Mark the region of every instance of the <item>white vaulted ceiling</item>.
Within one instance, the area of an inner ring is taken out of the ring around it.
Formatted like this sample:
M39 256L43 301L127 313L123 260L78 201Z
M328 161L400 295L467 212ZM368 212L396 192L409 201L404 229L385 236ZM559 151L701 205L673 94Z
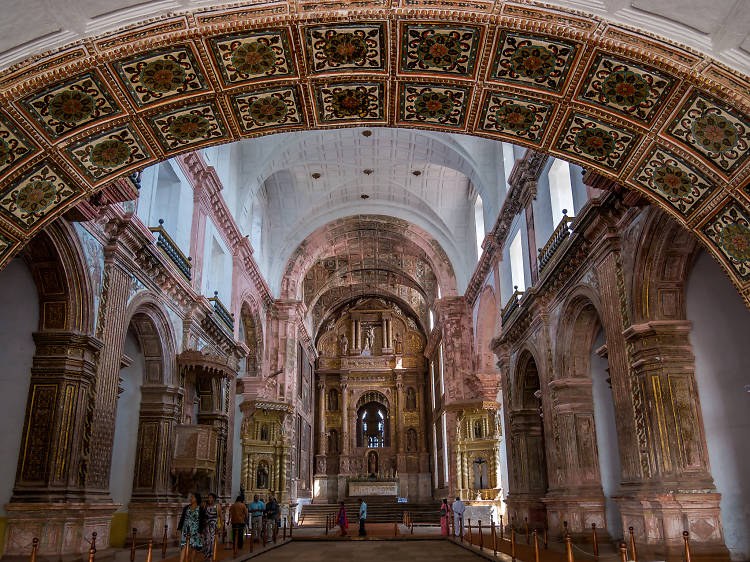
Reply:
M271 287L277 287L289 258L297 247L317 228L339 218L360 214L382 214L404 219L424 229L438 240L450 258L460 287L465 287L476 263L476 236L474 230L474 202L478 191L487 202L489 213L495 212L504 193L501 142L449 134L385 128L348 128L334 130L291 133L243 141L234 147L223 147L217 150L233 151L230 158L217 165L226 185L224 195L242 230L250 234L262 269ZM240 167L235 173L222 172L221 167ZM262 229L262 240L258 238L258 228Z
M32 55L144 20L172 13L225 5L230 3L205 0L3 0L0 21L0 70ZM699 50L745 73L750 75L750 2L746 0L559 0L543 2L548 6L559 6L592 14L663 37ZM258 2L238 2L231 5L254 4ZM517 4L534 3L521 0Z

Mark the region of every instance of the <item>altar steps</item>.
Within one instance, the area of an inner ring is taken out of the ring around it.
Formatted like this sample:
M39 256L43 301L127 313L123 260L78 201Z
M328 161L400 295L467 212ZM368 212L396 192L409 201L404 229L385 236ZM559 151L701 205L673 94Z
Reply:
M440 502L418 504L414 503L398 503L395 499L373 496L364 498L367 504L367 522L384 523L401 522L405 511L409 511L415 524L421 524L440 525ZM339 504L317 503L303 504L300 519L301 526L325 526L326 515L337 515ZM357 522L359 508L359 502L355 499L346 499L345 504L350 525Z

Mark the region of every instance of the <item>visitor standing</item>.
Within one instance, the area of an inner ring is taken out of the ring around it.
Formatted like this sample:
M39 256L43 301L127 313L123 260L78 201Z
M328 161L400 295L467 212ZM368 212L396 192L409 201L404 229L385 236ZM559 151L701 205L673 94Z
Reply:
M243 549L245 528L248 521L248 510L243 501L242 495L238 495L235 503L231 506L229 511L230 515L230 522L232 526L232 538L233 544L236 539L238 549Z
M213 493L209 493L205 509L206 521L204 528L204 542L203 549L205 560L211 560L213 556L214 543L217 533L220 529L222 524L222 512L217 500L217 495Z
M262 519L265 508L264 502L260 500L259 496L256 494L254 497L253 502L250 503L249 508L251 519L253 538L254 542L259 542L261 539L262 523Z
M274 495L271 495L265 507L266 525L268 539L272 540L275 536L277 532L277 522L280 516L280 507Z
M448 504L447 499L443 499L440 511L441 534L446 537L449 533L449 520L451 509Z
M347 532L348 524L345 504L344 501L341 501L337 517L337 523L340 528L340 533L341 537L346 536Z
M454 516L454 536L461 533L461 526L465 509L463 502L462 502L458 496L452 504L452 509Z
M189 544L189 548L198 551L202 550L203 546L202 538L205 525L206 518L204 509L200 506L201 498L199 493L189 493L189 503L183 509L178 526L180 533L180 547L183 548Z
M367 505L364 499L360 497L359 520L359 536L366 536L365 522L367 515Z

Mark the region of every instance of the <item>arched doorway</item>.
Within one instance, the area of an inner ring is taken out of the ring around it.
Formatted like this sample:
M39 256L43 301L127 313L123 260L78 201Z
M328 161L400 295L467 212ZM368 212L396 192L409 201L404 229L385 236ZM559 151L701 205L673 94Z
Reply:
M511 515L516 517L517 522L528 518L530 526L541 528L547 521L545 504L541 501L548 489L548 478L545 448L542 395L540 377L536 360L528 350L520 355L515 372L515 396L509 414L510 427L509 432L511 442L509 495L506 501Z

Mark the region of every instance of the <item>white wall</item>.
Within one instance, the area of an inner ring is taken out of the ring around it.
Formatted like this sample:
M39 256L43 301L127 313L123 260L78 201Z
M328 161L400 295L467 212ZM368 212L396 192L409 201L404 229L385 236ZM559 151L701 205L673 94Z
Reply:
M227 309L231 311L233 266L231 253L211 220L207 218L206 227L202 280L202 293L208 297L214 297L214 291L218 291L218 296L222 303Z
M155 165L144 170L137 206L136 214L148 227L155 227L159 225L159 218L164 220L164 228L185 255L189 254L192 223L193 203L193 191L187 179L174 161L170 160Z
M126 512L131 495L134 476L134 470L136 457L138 425L141 399L141 388L145 366L143 355L136 337L132 330L128 330L125 341L124 353L133 360L130 366L122 368L120 372L121 381L120 385L124 390L118 397L117 405L113 451L110 479L110 489L114 502L122 504L117 512Z
M0 339L3 343L0 347L0 389L0 412L2 412L3 428L0 432L0 449L5 460L0 465L0 515L5 516L4 505L10 501L14 484L22 435L33 358L35 347L31 334L38 329L39 315L38 297L33 277L24 262L19 259L13 259L0 273Z
M613 539L621 539L623 535L622 517L618 506L611 498L619 492L621 479L621 467L619 455L618 442L612 391L607 381L609 377L607 359L596 354L595 350L605 344L605 333L601 330L595 340L591 350L590 367L595 424L600 471L603 492L605 496L607 525L610 534Z
M750 394L744 387L750 383L750 371L748 367L748 343L750 336L750 314L743 301L718 264L707 253L700 253L687 282L687 317L692 323L691 341L695 357L696 376L712 472L717 489L722 494L721 511L726 543L732 554L734 560L750 560L750 446Z

